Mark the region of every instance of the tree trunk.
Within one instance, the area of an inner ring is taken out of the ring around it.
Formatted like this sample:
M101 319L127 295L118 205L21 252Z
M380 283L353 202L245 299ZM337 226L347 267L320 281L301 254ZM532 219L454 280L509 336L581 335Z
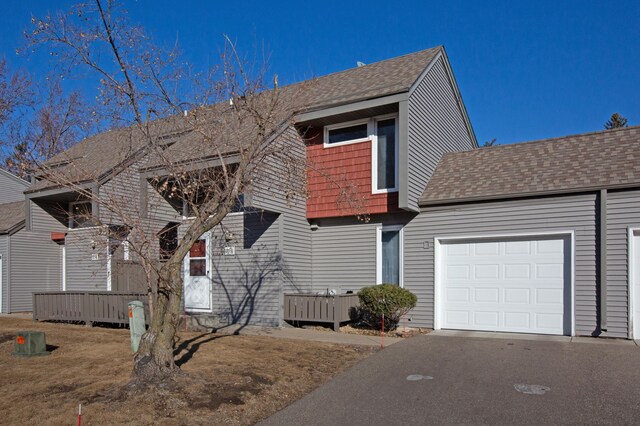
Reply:
M177 372L178 368L174 361L174 340L180 318L180 313L182 293L181 262L173 260L164 265L160 271L158 279L157 299L154 308L150 327L142 337L138 351L134 357L134 367L133 372L134 376L145 381L161 380Z

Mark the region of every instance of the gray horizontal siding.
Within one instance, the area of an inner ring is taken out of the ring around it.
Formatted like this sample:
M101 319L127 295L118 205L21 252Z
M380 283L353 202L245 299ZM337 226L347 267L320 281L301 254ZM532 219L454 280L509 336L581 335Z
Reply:
M30 200L27 200L30 209L31 231L52 232L66 232L69 227L64 225L36 204Z
M76 291L83 290L87 291L98 290L107 290L107 240L102 231L101 233L102 228L96 227L89 228L69 230L65 240L66 254L66 290L71 291ZM92 260L92 253L98 254L98 260ZM95 242L96 248L92 250L92 241Z
M628 267L628 227L640 227L640 190L611 192L608 194L607 213L607 308L608 335L619 337L627 337L629 330L628 326L629 298Z
M434 238L449 236L469 236L514 233L544 232L573 230L575 234L575 319L576 333L580 335L590 335L596 331L597 324L596 307L596 244L595 210L596 196L592 194L572 196L498 202L461 206L454 208L425 210L405 227L405 263L404 286L418 296L418 305L411 313L413 325L433 327L434 309Z
M211 230L212 246L221 249L225 246L234 246L236 251L234 256L226 256L213 252L211 258L213 270L211 271L214 315L218 316L222 322L274 326L278 325L281 317L281 275L283 267L279 243L279 219L277 214L255 214L233 215L226 217L221 225ZM224 241L224 232L231 232L235 238L229 242Z
M2 269L0 277L2 281L2 304L0 307L0 312L4 313L8 313L8 304L9 302L8 297L9 279L8 281L9 258L9 235L2 235L0 238L0 254L2 257Z
M10 312L32 311L32 293L36 291L61 291L61 265L60 260L61 246L51 241L50 234L45 232L36 232L23 230L11 236L10 265Z
M29 187L29 183L11 175L7 172L3 170L0 173L0 203L7 203L21 201L25 199L23 192Z
M462 112L457 102L455 92L447 73L444 58L440 57L411 94L408 103L407 187L407 203L409 208L418 211L418 202L443 153L467 150L473 149L473 143L466 127Z
M411 215L386 215L372 216L369 222L364 222L351 218L333 219L318 221L319 228L311 233L312 241L312 274L314 291L323 291L329 289L334 289L341 293L348 291L357 291L363 287L376 284L376 228L380 225L389 225L404 224L410 220Z
M139 168L144 166L148 161L147 157L135 163L107 182L99 189L99 195L103 204L100 208L100 218L103 223L116 224L125 222L129 224L139 224L141 215L140 208L141 186ZM144 182L147 195L146 217L149 221L161 223L160 230L165 223L181 218L181 214L175 211L168 202L155 191L148 182Z

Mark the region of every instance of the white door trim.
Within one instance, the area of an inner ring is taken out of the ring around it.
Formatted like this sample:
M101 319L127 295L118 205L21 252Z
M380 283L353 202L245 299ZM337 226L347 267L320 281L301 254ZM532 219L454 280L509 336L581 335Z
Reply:
M376 284L382 284L382 231L399 231L399 286L403 288L404 272L404 225L376 225Z
M211 279L212 271L212 233L207 232L198 239L205 239L205 253L206 277L209 282L209 309L201 308L189 308L184 306L185 312L204 313L213 313L213 284ZM183 261L183 304L186 304L186 294L185 296L186 279L189 275L189 265L190 255L188 252Z
M442 319L441 321L442 291L442 265L443 257L441 253L441 245L451 241L501 239L539 237L570 237L570 263L570 288L571 301L570 306L571 332L571 336L575 336L575 232L572 230L556 231L521 233L506 233L445 236L440 236L434 237L434 330L441 329Z
M640 318L635 318L634 312L636 307L635 304L636 295L635 282L640 273L637 269L637 266L634 261L637 252L640 248L636 246L635 237L640 238L640 228L629 227L627 234L628 253L627 254L628 280L628 292L629 296L628 305L628 316L629 320L628 335L628 339L640 339Z

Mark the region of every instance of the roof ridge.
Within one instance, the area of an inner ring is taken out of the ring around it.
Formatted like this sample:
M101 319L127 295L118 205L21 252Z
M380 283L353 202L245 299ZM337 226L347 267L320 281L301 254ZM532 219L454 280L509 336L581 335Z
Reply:
M284 85L282 88L289 87L305 83L319 79L344 73L348 72L352 72L361 68L367 67L385 62L402 58L409 56L415 55L429 51L443 49L445 45L438 45L433 47L392 57L380 60L374 62L368 63L361 67L353 67L333 72L326 74L305 79L297 82Z

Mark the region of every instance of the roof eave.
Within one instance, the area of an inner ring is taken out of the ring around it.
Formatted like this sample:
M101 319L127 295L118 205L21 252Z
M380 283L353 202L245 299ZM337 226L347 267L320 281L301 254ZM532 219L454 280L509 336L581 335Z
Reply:
M532 197L549 196L600 191L601 190L612 190L640 188L640 182L614 185L604 185L572 188L540 191L534 191L518 193L500 194L474 197L454 198L438 200L420 200L418 205L422 208L435 207L448 205L465 204L477 202L496 201L503 201L509 199L532 198Z

